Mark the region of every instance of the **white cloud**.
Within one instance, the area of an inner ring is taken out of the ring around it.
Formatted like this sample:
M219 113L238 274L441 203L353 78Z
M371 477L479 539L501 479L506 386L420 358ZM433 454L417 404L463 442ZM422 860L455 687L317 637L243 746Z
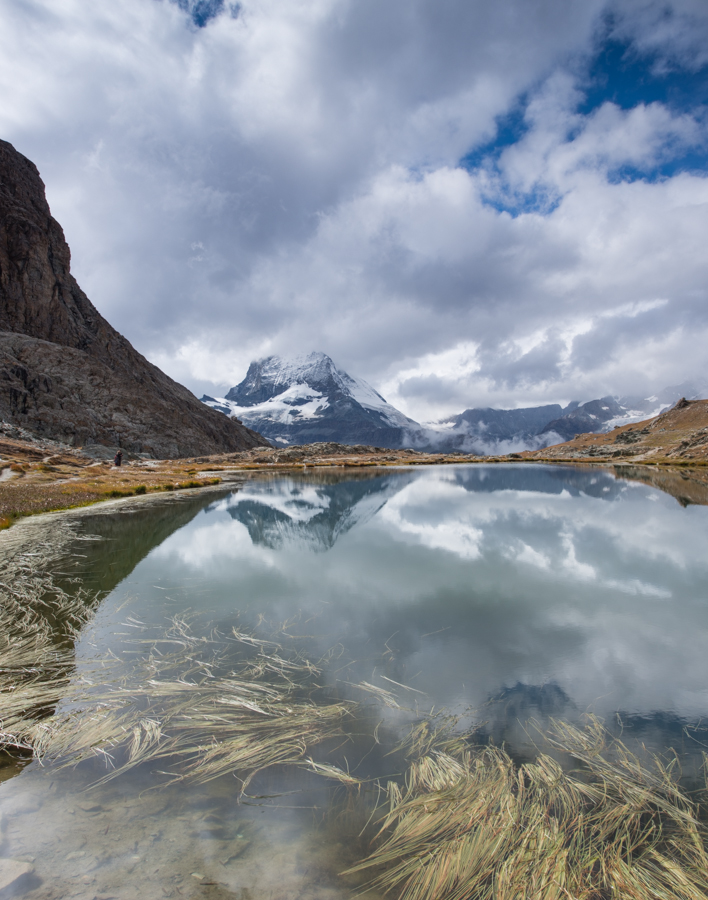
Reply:
M660 0L616 0L610 6L614 19L613 34L623 40L631 39L640 52L652 52L658 55L656 66L661 72L682 65L695 70L708 63L708 11L703 0L671 0L667 3Z
M522 405L578 398L683 380L703 364L706 335L706 266L702 237L708 224L708 180L697 173L629 183L616 180L622 166L651 168L682 152L705 150L704 121L654 102L625 111L609 102L584 117L576 109L584 84L583 59L590 58L603 15L611 10L616 35L659 54L664 66L699 65L702 51L695 38L708 23L703 4L676 1L662 20L657 3L544 0L492 4L423 0L319 0L313 3L246 0L237 19L224 14L198 30L174 4L155 0L129 0L110 6L79 0L28 0L0 8L5 50L0 61L0 134L37 163L48 186L49 201L72 246L75 275L102 312L149 357L195 389L216 390L240 380L251 357L322 349L416 418L434 418L473 405ZM496 161L468 172L459 159L495 134L496 122L526 93L526 133ZM502 206L526 208L535 196L539 209L512 216Z

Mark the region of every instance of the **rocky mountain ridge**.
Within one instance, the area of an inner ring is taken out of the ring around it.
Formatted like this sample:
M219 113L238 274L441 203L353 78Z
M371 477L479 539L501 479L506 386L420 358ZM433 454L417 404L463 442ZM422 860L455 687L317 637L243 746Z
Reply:
M681 398L702 399L706 396L708 386L702 381L686 382L664 388L656 394L648 397L629 396L605 397L578 405L558 419L549 422L544 428L542 433L553 431L567 441L582 433L598 433L608 431L617 426L644 420L658 415L672 406Z
M307 356L288 358L273 356L252 362L244 379L222 398L202 396L202 402L228 416L236 417L263 434L277 446L333 441L345 444L370 443L388 449L414 449L422 452L463 453L491 456L544 448L570 440L580 433L601 433L617 426L657 415L684 395L695 398L705 393L708 385L687 383L666 388L652 397L608 396L584 402L573 401L564 407L559 404L514 409L470 408L457 415L423 425L406 416L390 404L367 383L339 369L327 354L312 353Z
M59 440L74 446L100 444L161 458L246 449L268 443L259 435L203 406L191 393L145 359L99 313L70 273L70 251L59 223L51 216L42 180L35 165L6 142L0 140L0 418L41 437Z
M584 433L603 433L617 426L639 421L658 415L684 396L695 399L708 396L708 385L702 382L691 383L685 382L679 385L670 386L649 397L623 396L608 396L580 403L575 400L563 408L558 403L539 407L511 409L471 408L458 415L422 426L419 433L415 434L412 446L433 448L443 452L460 451L482 455L494 455L540 449L562 443Z
M518 450L546 446L563 439L554 433L546 432L543 438L538 437L550 421L556 420L580 404L573 402L564 408L557 404L550 404L538 407L510 409L470 408L455 416L422 427L420 432L415 436L416 446L431 446L443 452L457 450L464 452L485 455L492 455Z

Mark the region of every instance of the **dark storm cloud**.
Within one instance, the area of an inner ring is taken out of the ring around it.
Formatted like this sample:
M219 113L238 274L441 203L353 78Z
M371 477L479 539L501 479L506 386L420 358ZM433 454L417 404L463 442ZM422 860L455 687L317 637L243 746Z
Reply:
M699 364L708 324L693 315L703 305L707 268L702 246L708 218L708 191L704 168L706 132L701 110L655 101L622 108L601 98L581 113L591 67L604 41L622 41L628 55L645 63L648 82L665 71L695 73L703 63L708 12L702 2L511 0L495 4L457 0L343 0L214 2L130 0L108 6L77 0L36 0L0 10L6 50L0 63L0 132L40 166L53 210L68 232L77 277L102 312L148 356L198 391L238 382L252 356L319 349L373 383L417 418L435 417L473 403L499 405L584 397L656 376L675 382L694 373L681 368ZM495 145L498 124L516 108L522 124L514 138ZM661 168L682 154L694 160L690 171L666 174Z

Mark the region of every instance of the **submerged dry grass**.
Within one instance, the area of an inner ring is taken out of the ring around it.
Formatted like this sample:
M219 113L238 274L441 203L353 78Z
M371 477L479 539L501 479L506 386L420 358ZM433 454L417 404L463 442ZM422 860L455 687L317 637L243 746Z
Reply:
M335 767L313 762L308 755L314 746L331 737L339 737L349 708L343 704L315 702L318 668L306 660L244 634L195 636L184 622L175 622L161 637L136 641L139 660L131 668L111 655L82 666L80 679L75 668L74 642L94 614L99 596L89 596L78 587L62 590L53 572L74 541L99 539L88 535L77 536L74 519L26 520L18 533L4 532L0 574L0 749L33 753L39 760L73 763L89 757L102 757L111 777L144 762L165 765L172 776L206 780L230 772L240 777L242 791L257 771L274 764L296 764L348 783L357 781Z
M643 762L593 720L585 730L559 722L550 738L554 756L541 753L534 762L517 764L503 748L474 746L470 740L441 733L425 723L413 729L407 743L410 761L403 786L391 781L373 852L348 873L374 872L374 885L408 900L591 900L708 900L708 857L697 805L680 789L674 769L656 758ZM38 533L30 551L6 552L0 573L0 747L32 751L39 760L69 765L96 756L105 762L107 779L145 763L163 767L167 777L203 781L234 773L242 793L256 773L272 765L296 765L351 785L357 780L337 767L311 759L312 748L328 739L345 737L352 706L328 701L318 689L319 668L303 657L240 632L195 636L185 622L175 621L160 638L136 636L133 666L109 657L95 662L79 680L74 666L73 641L96 607L91 597L62 591L48 573L50 564L75 534L58 528ZM388 705L396 704L394 695L365 683L361 687ZM565 755L576 767L563 766L553 757Z
M175 621L162 638L142 640L141 659L125 675L125 662L109 657L95 661L78 680L73 670L73 651L54 644L48 621L15 603L0 607L0 622L4 643L0 673L0 747L31 750L40 761L73 764L99 756L108 766L104 781L143 763L161 763L172 778L193 778L201 782L232 773L239 779L242 793L256 773L272 765L297 765L350 784L357 780L333 766L314 762L308 755L316 744L343 735L342 722L349 714L349 706L339 703L315 703L312 698L319 669L304 658L282 655L282 647L243 634L195 636L184 621Z
M109 778L146 761L165 764L172 776L208 780L229 772L240 777L242 791L256 772L274 764L297 764L350 784L356 780L335 767L315 763L307 757L312 747L329 738L343 735L341 725L349 710L345 704L315 703L311 696L317 689L318 668L295 654L284 654L279 646L243 634L195 636L184 622L175 621L160 638L136 639L138 660L132 667L110 655L83 666L81 679L75 670L74 641L93 615L98 597L89 597L80 588L63 591L52 572L73 541L96 538L76 535L73 521L60 519L23 523L27 536L5 534L0 576L0 749L33 753L39 760L72 763L97 755L107 763Z
M21 615L14 615L4 603L0 608L0 746L31 749L27 725L58 701L67 687L73 655L66 650L55 646L44 621L36 616L33 610L16 610Z
M377 869L373 884L380 889L393 890L404 900L604 900L611 897L638 900L704 900L708 895L708 855L696 805L679 789L671 770L655 758L646 766L619 741L611 741L599 723L593 720L584 731L566 723L557 723L550 742L582 766L578 771L566 772L553 757L541 753L535 762L518 766L503 749L492 746L471 749L466 742L440 739L423 729L413 734L412 746L418 751L407 772L404 789L391 782L388 787L388 804L372 854L348 873Z
M183 621L175 621L163 638L152 642L146 657L119 686L106 689L106 669L98 669L96 681L86 680L82 691L52 717L37 724L32 730L32 744L39 758L74 762L97 755L105 759L112 777L145 762L166 764L169 776L206 781L230 773L239 777L242 793L256 773L270 766L294 764L319 770L306 754L325 739L343 736L342 723L349 713L348 705L314 702L311 695L317 688L318 669L307 660L281 655L281 647L235 632L228 638L215 633L208 637L194 636ZM349 781L351 777L333 767L327 767L327 775ZM242 650L240 659L233 661L234 650Z
M426 722L412 730L407 742L411 762L403 786L391 781L387 789L388 799L373 852L347 874L375 870L374 887L396 893L403 900L597 900L706 900L708 896L708 858L696 804L679 788L673 769L656 758L645 764L619 741L611 740L598 721L583 730L558 722L550 739L556 754L566 754L579 767L569 772L547 753L530 763L517 764L503 749L493 746L475 747L469 740L436 731ZM106 763L105 781L142 764L156 764L168 778L204 781L229 773L237 776L242 794L255 774L273 765L297 765L349 785L358 781L335 766L311 760L311 748L329 739L344 738L352 706L324 701L318 689L319 670L306 659L246 634L196 636L184 621L175 621L161 637L135 637L137 660L132 666L110 657L96 661L79 680L74 669L72 639L89 618L92 607L80 596L69 596L38 575L31 560L20 558L12 581L0 581L0 744L32 751L39 760L64 765L98 757Z
M81 628L93 614L95 600L79 588L68 593L60 587L51 572L52 566L76 536L71 522L55 522L31 524L31 540L15 542L7 534L3 549L3 561L0 570L0 747L32 750L30 731L36 721L50 711L67 690L73 665L73 641Z

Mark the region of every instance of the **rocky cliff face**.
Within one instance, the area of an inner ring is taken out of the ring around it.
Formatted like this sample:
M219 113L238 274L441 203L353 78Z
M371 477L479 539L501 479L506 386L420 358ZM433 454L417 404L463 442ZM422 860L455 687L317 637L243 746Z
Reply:
M209 408L144 358L98 312L70 273L70 252L60 225L51 215L37 168L8 143L0 140L0 417L41 435L79 446L94 442L162 458L241 450L268 444L259 434Z

